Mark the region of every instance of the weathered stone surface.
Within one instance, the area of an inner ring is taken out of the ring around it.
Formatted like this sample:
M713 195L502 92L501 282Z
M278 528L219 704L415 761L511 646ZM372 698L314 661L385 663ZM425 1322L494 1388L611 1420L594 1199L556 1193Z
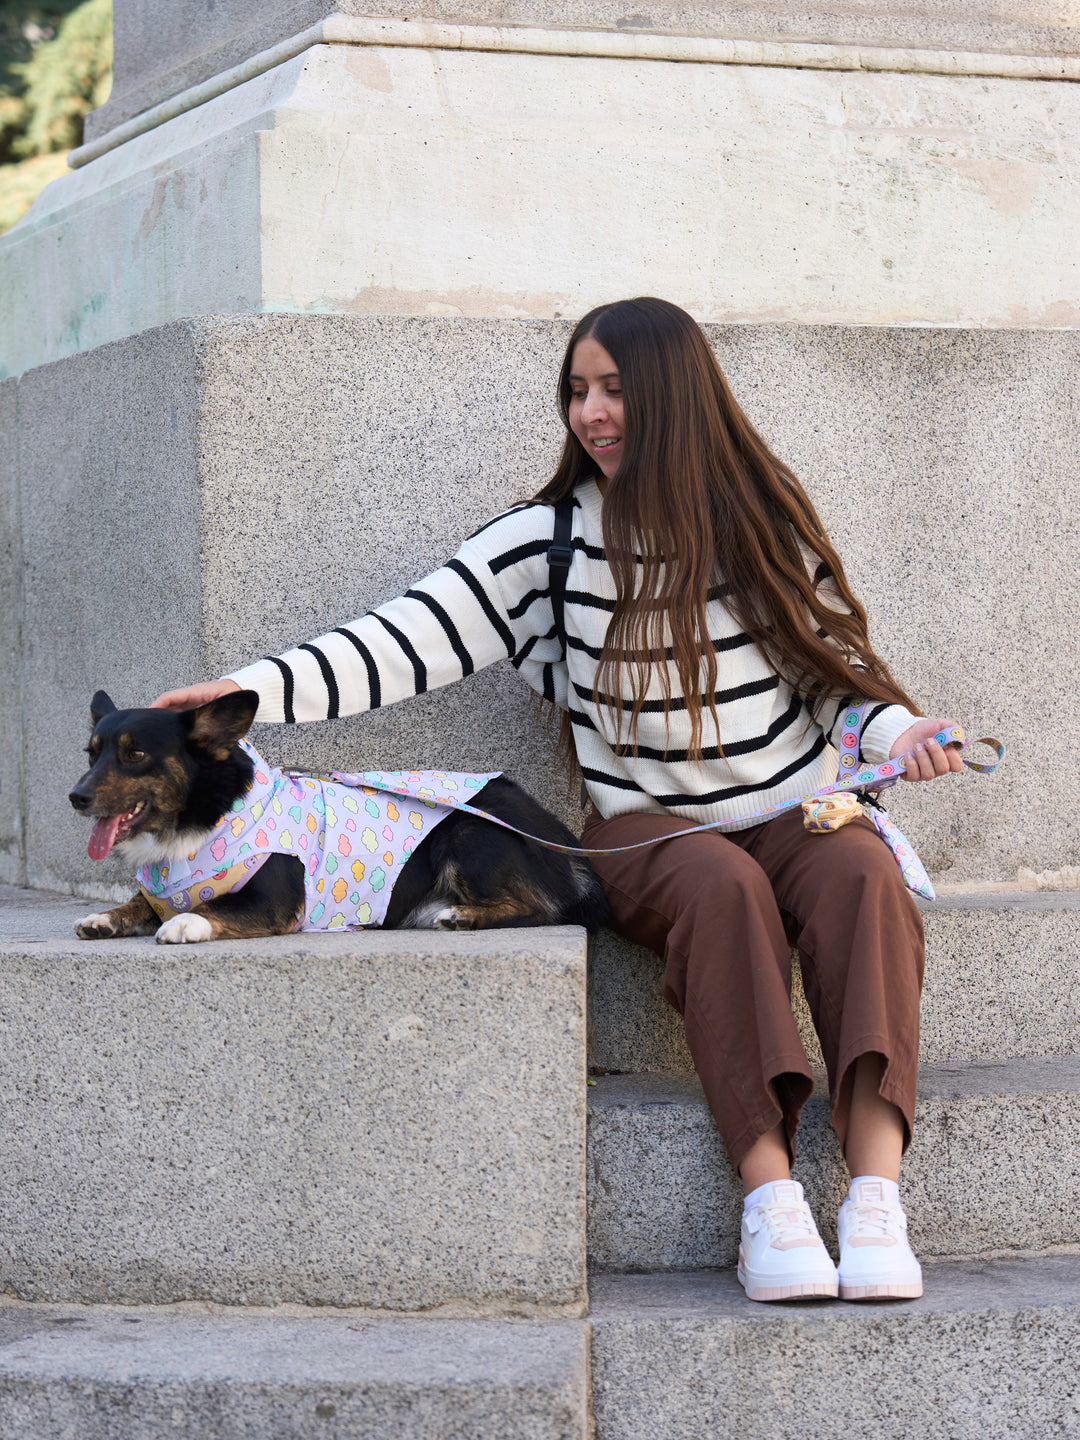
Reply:
M78 942L69 927L87 908L69 900L24 904L8 889L0 913L0 1146L14 1183L0 1188L0 1288L28 1299L163 1303L192 1298L239 1304L339 1304L391 1309L576 1306L584 1300L584 933L573 928L454 933L373 931L173 947L146 940Z
M869 1434L885 1440L923 1440L930 1436L977 1440L992 1436L1031 1440L1075 1434L1080 1425L1075 1379L1076 1332L1080 1316L1080 1264L1073 1256L1021 1262L943 1264L926 1269L924 1299L907 1302L754 1304L747 1302L733 1272L669 1276L598 1277L593 1281L592 1368L597 1432L607 1440L833 1440L839 1436Z
M901 1185L912 1245L920 1258L978 1256L1080 1244L1080 1059L1074 1056L960 1066L926 1066L921 1068L914 1140L902 1166ZM736 1263L742 1190L732 1173L696 1078L680 1075L599 1077L589 1092L589 1264L594 1271L689 1269ZM796 1169L825 1242L835 1245L835 1217L849 1180L829 1120L828 1095L817 1093L804 1110Z
M0 1304L0 1427L5 1435L92 1440L199 1440L226 1435L236 1440L396 1440L492 1440L585 1440L587 1411L587 1339L584 1324L529 1324L491 1321L377 1320L347 1315L224 1312L192 1307L168 1309L35 1305Z
M22 818L22 696L23 670L19 659L23 645L22 552L17 454L13 441L17 432L16 411L16 381L0 381L0 436L9 437L9 443L0 443L0 648L6 679L4 699L0 707L0 882L20 884L25 880L25 849Z
M0 245L0 377L188 316L253 312L554 319L579 316L603 299L643 293L662 294L712 323L1060 328L1080 325L1072 235L1080 208L1080 88L1072 81L833 71L590 55L503 53L426 46L320 44L98 157L52 183ZM932 451L946 481L974 438L1007 445L1014 405L1027 410L1024 388L995 409L993 383L984 397L944 427L909 425L905 384L889 387L874 423L892 430L895 471L907 475L910 441ZM999 463L987 488L971 487L950 506L956 523L933 525L937 503L897 506L856 476L854 513L879 514L873 552L885 534L955 548L981 524L993 536L995 512L1021 478ZM617 243L583 245L581 237L605 232L618 213ZM841 405L833 423L854 430L862 417ZM783 395L798 416L800 392L795 371ZM909 565L892 568L901 604ZM961 607L940 613L967 627Z
M1068 1055L1080 1052L1080 993L1074 979L1080 959L1080 891L951 895L921 906L927 937L927 961L921 1020L921 1057L928 1062L1000 1059L1030 1055ZM590 1064L604 1069L627 1072L693 1069L680 1017L662 998L662 961L651 952L605 931L591 943L589 975ZM821 1065L820 1050L803 994L796 962L793 974L793 1006L810 1062Z
M856 0L834 0L802 6L799 11L754 2L719 4L712 0L658 0L629 17L614 0L427 0L419 11L397 0L383 0L377 12L386 16L507 25L536 25L626 29L758 39L807 39L834 43L1030 53L1071 53L1080 47L1076 17L1064 6L1057 13L1042 6L1036 15L1024 4L995 5L976 0L942 6L929 0L903 5L867 5ZM135 114L282 41L333 13L367 15L373 8L361 0L295 0L270 6L253 4L251 0L115 0L116 63L114 85L108 101L88 118L87 139L97 137Z

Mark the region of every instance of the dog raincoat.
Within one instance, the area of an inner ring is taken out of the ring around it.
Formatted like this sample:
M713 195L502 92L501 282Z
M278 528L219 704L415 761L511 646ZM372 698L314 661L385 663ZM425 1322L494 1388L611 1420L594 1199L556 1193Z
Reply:
M473 801L480 789L499 774L418 771L335 773L326 778L269 767L247 741L238 742L256 766L252 783L201 845L183 860L140 866L137 883L162 920L188 911L224 892L240 888L272 853L292 855L305 865L305 911L297 930L345 930L379 925L384 919L396 877L421 841L459 805Z

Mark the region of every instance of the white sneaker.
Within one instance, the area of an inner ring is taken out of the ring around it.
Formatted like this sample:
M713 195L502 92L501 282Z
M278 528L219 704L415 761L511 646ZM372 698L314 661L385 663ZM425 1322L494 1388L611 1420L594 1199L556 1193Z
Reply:
M802 1185L792 1180L783 1180L764 1188L767 1200L743 1215L737 1274L749 1299L756 1301L778 1301L818 1296L836 1297L838 1289L837 1271L821 1240L808 1205L804 1202Z
M841 1299L850 1300L882 1298L918 1298L923 1292L921 1268L908 1243L906 1215L900 1205L884 1198L881 1184L873 1179L858 1182L856 1197L845 1199L838 1216L839 1264L839 1291Z

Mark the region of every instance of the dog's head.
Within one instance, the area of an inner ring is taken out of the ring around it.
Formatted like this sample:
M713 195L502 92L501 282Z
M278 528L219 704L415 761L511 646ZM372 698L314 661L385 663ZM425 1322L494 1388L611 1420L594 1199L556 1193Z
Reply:
M113 848L146 836L146 859L207 832L251 782L252 762L236 745L251 725L258 706L258 696L252 691L233 692L196 709L178 712L165 709L117 709L107 694L99 690L91 702L92 733L87 750L92 765L68 796L75 810L95 820L87 851L92 859L103 859Z

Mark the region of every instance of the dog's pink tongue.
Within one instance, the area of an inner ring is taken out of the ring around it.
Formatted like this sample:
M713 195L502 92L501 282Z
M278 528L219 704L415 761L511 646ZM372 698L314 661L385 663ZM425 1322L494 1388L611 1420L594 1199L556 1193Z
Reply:
M104 816L96 819L93 826L88 844L88 854L91 859L98 860L105 858L113 846L120 821L120 816Z

